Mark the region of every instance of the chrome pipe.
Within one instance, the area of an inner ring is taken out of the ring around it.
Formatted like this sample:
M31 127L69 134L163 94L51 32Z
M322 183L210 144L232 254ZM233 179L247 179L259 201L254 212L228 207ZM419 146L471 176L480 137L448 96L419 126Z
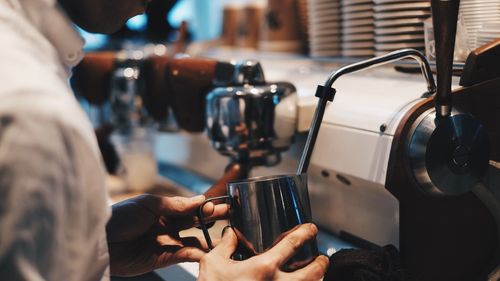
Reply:
M325 88L331 88L334 82L343 75L360 71L376 67L390 63L407 58L415 59L418 62L427 84L427 94L432 95L436 93L436 86L429 63L422 53L414 49L401 49L382 56L376 57L345 66L331 73L324 85ZM327 97L320 97L311 124L308 136L296 173L299 175L307 172L308 167L319 130L321 124L328 99Z

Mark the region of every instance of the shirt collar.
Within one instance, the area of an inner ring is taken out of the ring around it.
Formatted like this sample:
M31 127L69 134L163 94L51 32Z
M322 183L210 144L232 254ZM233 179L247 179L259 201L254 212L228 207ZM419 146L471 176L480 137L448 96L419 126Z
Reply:
M67 68L71 68L75 66L83 59L84 55L83 48L84 44L84 40L79 34L75 26L70 20L58 3L57 0L20 0L25 10L28 17L31 21L50 42L54 46L58 53L61 61Z

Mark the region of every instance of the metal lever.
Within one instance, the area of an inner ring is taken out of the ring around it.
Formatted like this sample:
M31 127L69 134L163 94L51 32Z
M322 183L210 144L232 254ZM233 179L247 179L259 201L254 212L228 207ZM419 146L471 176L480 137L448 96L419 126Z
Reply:
M427 83L428 94L431 95L436 93L436 87L428 61L422 53L413 49L404 49L395 51L382 56L376 57L356 63L342 67L331 74L330 75L325 83L323 88L331 88L334 82L343 75L371 68L376 67L407 58L411 58L415 60L419 63L422 73ZM312 121L308 136L296 173L299 174L306 173L309 165L310 160L322 120L329 96L327 95L322 95L319 100Z
M455 39L460 0L454 0L445 1L441 0L432 0L431 3L434 34L436 49L436 67L438 88L435 98L436 118L440 119L450 116L452 111L451 83L452 77L452 66L454 53Z

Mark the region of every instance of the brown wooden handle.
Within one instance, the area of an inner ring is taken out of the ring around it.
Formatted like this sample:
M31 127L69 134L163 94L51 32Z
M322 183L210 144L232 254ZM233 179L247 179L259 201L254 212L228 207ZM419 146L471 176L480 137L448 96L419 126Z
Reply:
M143 61L140 65L140 93L144 100L144 103L150 115L157 120L165 120L170 106L180 127L190 132L202 132L205 127L205 96L209 89L213 86L217 61L212 59L192 58L173 59L167 56L151 56ZM99 104L109 100L111 89L111 80L115 68L116 56L115 52L95 52L88 53L81 63L75 68L71 83L76 92L94 104Z
M246 165L239 163L230 163L226 168L223 176L211 187L203 194L208 198L217 197L227 195L226 183L233 181L248 178L248 173L249 169Z
M437 91L435 99L437 113L439 114L442 110L443 106L447 106L451 107L452 103L451 98L451 86L453 59L458 15L460 0L431 0L434 33L436 53L437 83Z
M202 131L204 128L204 101L206 92L211 88L214 79L215 67L217 61L206 59L185 58L179 59L173 59L167 56L152 56L144 60L140 67L141 93L146 107L151 115L157 120L164 120L167 116L167 109L171 106L180 127L189 131Z
M86 54L82 62L73 69L73 74L70 81L72 87L77 94L83 97L93 104L101 104L109 99L111 78L114 70L115 62L115 53L111 52L91 52Z
M217 61L210 59L187 58L172 60L169 66L167 74L168 84L171 91L171 106L179 126L184 129L191 132L200 132L204 130L205 126L205 95L213 85Z
M167 56L150 56L143 61L140 66L140 74L139 78L140 82L140 92L147 110L152 117L157 120L165 120L167 117L167 109L170 104L170 100L169 96L172 91L169 87L167 77L167 72L171 58Z

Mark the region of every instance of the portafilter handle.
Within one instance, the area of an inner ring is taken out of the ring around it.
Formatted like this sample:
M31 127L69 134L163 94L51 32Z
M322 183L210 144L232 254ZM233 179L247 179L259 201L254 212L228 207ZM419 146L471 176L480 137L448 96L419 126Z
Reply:
M115 67L116 54L113 52L106 51L102 52L91 52L87 53L81 62L73 69L73 73L70 82L72 87L77 94L83 97L92 104L101 104L109 100L111 91L111 80Z
M301 174L307 172L308 167L315 143L323 117L327 102L333 100L335 93L335 89L332 88L333 83L340 77L347 74L376 67L407 58L415 59L419 64L423 75L427 83L427 93L424 95L433 95L436 91L436 87L428 61L422 53L413 49L403 49L389 53L385 55L365 60L360 62L345 66L331 73L324 85L317 88L316 95L319 99L311 124L308 136L296 173Z
M169 114L169 109L174 114L176 121L180 128L184 129L190 132L201 132L205 129L204 118L204 111L205 95L213 86L213 82L219 62L217 60L201 58L171 58L164 56L151 56L144 60L141 65L141 95L148 113L160 122L167 119Z
M229 182L248 178L249 169L250 167L244 163L232 162L225 168L224 175L215 182L204 194L206 198L213 197L217 197L227 195L227 190L226 186Z

